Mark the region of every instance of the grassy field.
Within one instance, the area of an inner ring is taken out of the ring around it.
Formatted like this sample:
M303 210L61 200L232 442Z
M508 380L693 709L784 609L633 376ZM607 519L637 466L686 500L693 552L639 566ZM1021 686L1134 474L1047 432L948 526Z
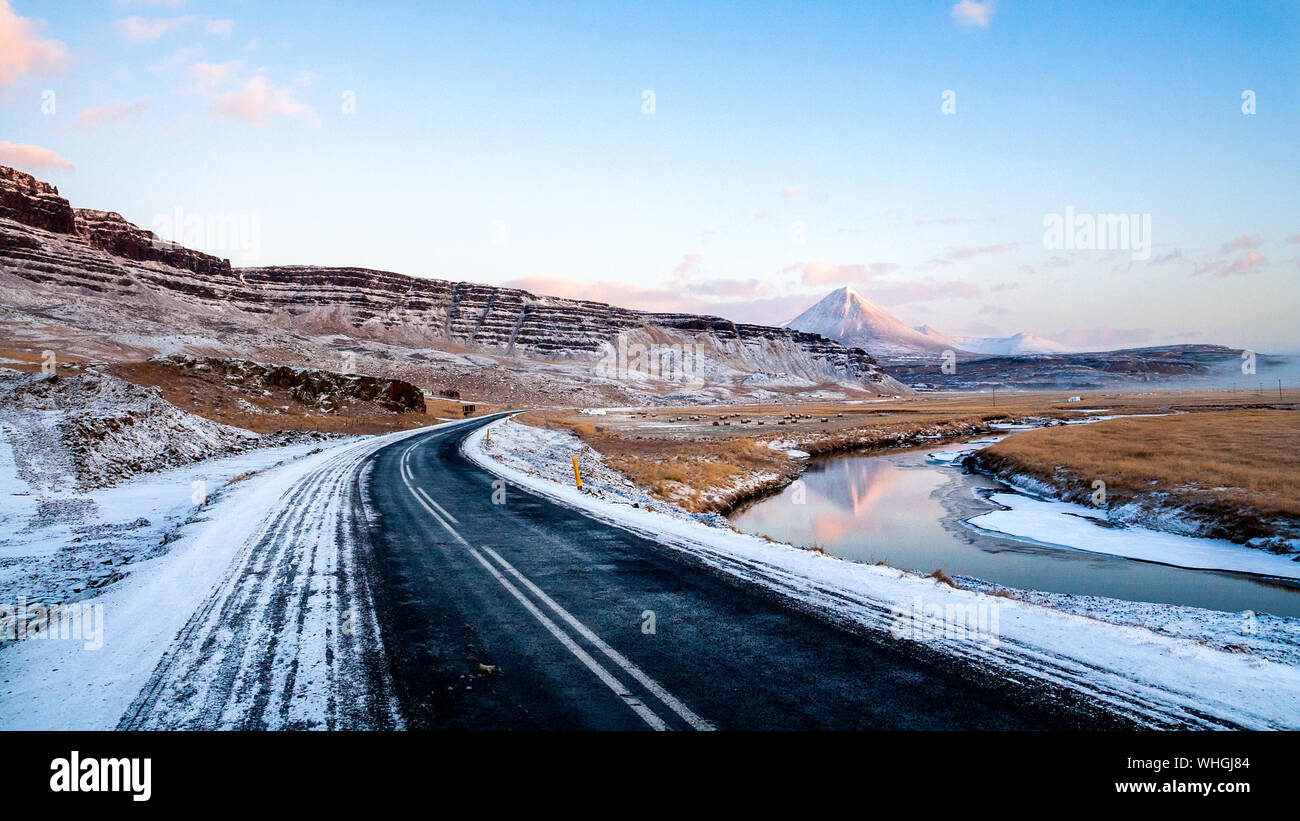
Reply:
M727 512L745 499L788 482L799 474L805 461L785 454L791 449L814 455L843 451L907 447L982 434L995 422L1084 418L1099 414L1167 413L1178 409L1198 413L1239 412L1270 403L1270 397L1252 393L1211 392L1189 393L1084 393L1077 402L1068 402L1069 392L990 393L943 393L886 401L612 411L598 417L571 411L548 411L525 414L519 420L540 426L568 430L605 456L606 462L661 498L696 512ZM1300 402L1300 392L1290 391L1282 396L1286 407Z
M1020 433L979 453L977 465L1001 476L1027 475L1058 489L1067 500L1091 503L1094 481L1104 481L1107 506L1135 503L1147 509L1178 508L1209 527L1209 535L1240 541L1279 532L1278 520L1300 523L1300 410L1239 409L1143 418L1115 419L1088 425L1047 428Z

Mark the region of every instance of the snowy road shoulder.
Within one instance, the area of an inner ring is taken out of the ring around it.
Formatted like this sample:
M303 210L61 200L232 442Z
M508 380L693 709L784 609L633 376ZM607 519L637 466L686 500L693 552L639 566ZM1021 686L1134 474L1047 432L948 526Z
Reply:
M0 649L0 729L112 729L190 614L205 597L234 554L286 489L349 442L322 448L318 445L263 450L153 475L99 493L120 502L128 510L163 524L183 522L195 512L192 482L212 482L215 490L224 479L262 470L211 499L196 521L182 526L169 550L155 558L132 564L128 575L85 603L103 608L103 647L88 651L81 642L62 640L17 640Z
M8 642L0 650L0 729L113 729L157 671L163 659L188 649L174 644L178 635L230 577L235 558L262 534L273 514L310 503L318 513L329 513L326 492L300 503L290 501L289 495L316 474L337 474L339 488L346 472L375 450L419 431L407 431L386 436L262 450L145 477L103 493L125 495L123 510L154 508L160 521L171 521L179 500L182 524L161 556L132 564L129 574L82 604L102 608L102 646L91 650L81 641L31 638ZM197 517L192 516L191 481L214 481L233 476L242 477L208 500ZM220 643L235 632L218 627L213 636L218 645L203 652L229 652ZM311 577L312 583L332 575L327 562ZM322 687L319 693L308 693L310 699L323 701L333 695ZM252 620L260 615L250 606L238 618ZM218 723L221 715L200 717ZM184 685L201 687L204 683L192 680ZM238 650L257 653L256 646Z
M774 590L846 623L892 633L897 638L918 642L1019 678L1027 677L1083 693L1114 710L1152 727L1199 727L1300 728L1300 668L1243 653L1225 652L1183 637L1155 632L1139 626L1112 624L1028 602L950 587L928 578L886 567L853 563L707 524L685 514L659 509L641 490L625 487L576 489L562 469L583 446L565 433L527 428L512 420L492 424L491 446L487 446L483 429L470 435L462 448L466 456L485 470L566 506L690 554L713 567ZM953 629L953 614L983 615L983 629Z

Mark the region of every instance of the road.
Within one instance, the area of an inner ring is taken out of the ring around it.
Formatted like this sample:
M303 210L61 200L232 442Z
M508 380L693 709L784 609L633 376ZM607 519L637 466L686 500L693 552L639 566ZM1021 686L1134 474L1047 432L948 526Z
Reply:
M995 729L1123 727L1129 724L1069 693L1028 686L887 635L846 629L742 579L701 565L678 550L596 520L516 487L506 488L504 505L493 502L494 478L458 453L462 438L486 420L423 433L375 451L358 475L357 521L366 523L360 542L388 664L392 691L405 727L436 729L705 730L716 729Z

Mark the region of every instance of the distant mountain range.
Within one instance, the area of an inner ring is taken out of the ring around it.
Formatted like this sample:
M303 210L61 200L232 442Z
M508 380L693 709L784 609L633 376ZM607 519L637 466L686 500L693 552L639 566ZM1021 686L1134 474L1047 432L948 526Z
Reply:
M908 361L920 357L932 357L947 349L959 353L997 355L1059 354L1072 352L1072 348L1031 333L1020 333L1007 337L973 337L948 335L928 325L910 327L848 286L835 290L798 316L786 323L787 327L828 337L850 346L863 348L881 361Z
M1256 374L1242 374L1242 350L1215 345L1173 345L1105 351L1080 351L1028 332L1006 337L973 337L948 335L927 325L912 328L849 287L840 287L787 323L786 327L831 338L847 346L865 349L894 378L917 389L1075 389L1149 385L1154 382L1185 387L1218 388L1245 385L1259 388L1275 379L1298 379L1295 359L1259 354ZM944 369L944 350L954 352L952 367Z

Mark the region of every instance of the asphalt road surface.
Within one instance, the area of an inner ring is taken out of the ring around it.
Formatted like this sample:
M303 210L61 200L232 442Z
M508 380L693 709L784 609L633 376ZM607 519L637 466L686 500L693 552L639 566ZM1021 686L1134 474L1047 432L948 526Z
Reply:
M360 560L365 564L393 693L405 727L420 729L699 730L720 729L1028 729L1128 727L1128 722L1067 691L1027 684L884 634L846 629L762 587L700 564L678 550L601 522L511 485L494 503L494 478L459 454L460 442L484 421L422 433L376 451L356 474Z

